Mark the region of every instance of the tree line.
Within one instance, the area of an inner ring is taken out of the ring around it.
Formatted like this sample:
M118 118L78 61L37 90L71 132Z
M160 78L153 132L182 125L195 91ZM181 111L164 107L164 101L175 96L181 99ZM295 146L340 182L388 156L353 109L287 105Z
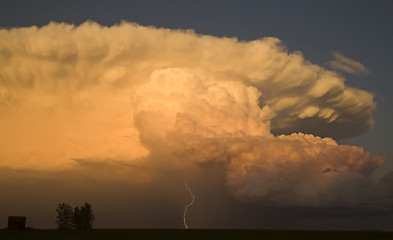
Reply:
M59 204L56 210L57 212L57 217L56 222L58 226L58 229L68 230L72 229L81 230L87 230L92 229L93 222L95 218L90 204L86 202L83 206L74 208L66 203Z

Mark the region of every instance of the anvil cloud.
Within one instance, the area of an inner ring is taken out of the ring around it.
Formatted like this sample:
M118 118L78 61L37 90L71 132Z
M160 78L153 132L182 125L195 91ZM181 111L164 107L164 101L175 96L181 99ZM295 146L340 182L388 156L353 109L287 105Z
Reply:
M135 166L129 181L151 181L162 166L169 166L174 171L191 171L195 165L214 163L223 164L228 191L236 198L276 205L314 206L345 205L369 200L369 196L379 191L369 178L372 171L383 163L384 157L376 157L356 146L339 145L335 140L358 135L372 129L374 122L372 114L376 107L372 94L346 85L342 75L306 61L300 52L289 53L279 39L270 37L247 42L236 39L199 35L190 30L175 30L147 27L125 22L111 27L105 27L93 22L86 22L79 26L60 23L51 23L43 27L0 29L0 166L4 168L53 171L65 169L88 168L88 164L111 163L119 167ZM129 174L120 172L117 177Z

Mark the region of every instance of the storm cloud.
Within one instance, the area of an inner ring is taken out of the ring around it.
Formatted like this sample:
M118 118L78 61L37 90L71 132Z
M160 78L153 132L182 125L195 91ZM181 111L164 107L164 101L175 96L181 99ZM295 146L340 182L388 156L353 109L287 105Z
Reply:
M306 61L300 52L289 52L278 38L268 37L252 41L241 41L235 38L222 38L197 34L191 30L175 30L143 26L126 22L109 27L88 21L78 26L62 23L51 23L42 27L0 29L0 168L56 172L77 170L104 181L121 181L144 185L153 182L163 176L163 171L183 176L190 175L212 164L219 164L224 180L224 188L235 200L261 203L269 206L334 207L350 206L377 200L386 181L374 184L370 177L373 171L384 162L385 157L372 155L360 147L337 144L336 140L356 136L371 129L374 124L372 114L376 107L372 93L347 86L343 75ZM352 69L359 65L338 54L337 61L345 62ZM106 169L112 173L91 169Z

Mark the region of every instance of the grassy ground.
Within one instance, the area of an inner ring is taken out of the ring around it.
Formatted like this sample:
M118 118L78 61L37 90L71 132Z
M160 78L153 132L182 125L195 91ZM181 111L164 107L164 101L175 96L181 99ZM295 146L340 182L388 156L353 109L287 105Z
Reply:
M49 230L34 230L16 231L0 230L0 240L61 240L65 239L82 240L95 239L93 240L107 239L111 240L130 239L156 239L185 240L192 239L221 240L240 239L244 240L249 239L260 239L275 240L288 239L293 240L297 239L306 240L323 240L327 239L338 240L342 239L371 240L393 240L393 232L371 231L305 231L283 230L215 230L199 229L183 230L167 229L163 230L157 229L146 229L142 230L132 229L97 229L89 231L71 231Z

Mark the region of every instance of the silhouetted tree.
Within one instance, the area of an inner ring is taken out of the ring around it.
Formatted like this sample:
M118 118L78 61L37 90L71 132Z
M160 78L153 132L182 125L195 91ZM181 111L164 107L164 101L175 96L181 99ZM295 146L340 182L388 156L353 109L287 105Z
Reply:
M90 204L86 202L83 207L76 207L73 209L70 205L65 203L59 204L57 210L56 208L57 214L57 218L56 222L58 225L58 229L68 229L87 230L92 229L93 221L95 218Z
M74 215L73 208L69 205L65 203L61 203L63 204L59 204L56 210L57 212L57 217L56 222L58 225L58 229L72 229L73 227L73 219Z
M78 230L87 230L92 229L93 219L94 221L95 217L92 211L91 205L90 204L86 202L85 205L80 208L79 207L75 207L74 211L74 215L73 220L74 228Z
M73 224L75 229L80 230L82 229L82 219L81 212L79 208L80 207L75 207L74 210L73 220Z

